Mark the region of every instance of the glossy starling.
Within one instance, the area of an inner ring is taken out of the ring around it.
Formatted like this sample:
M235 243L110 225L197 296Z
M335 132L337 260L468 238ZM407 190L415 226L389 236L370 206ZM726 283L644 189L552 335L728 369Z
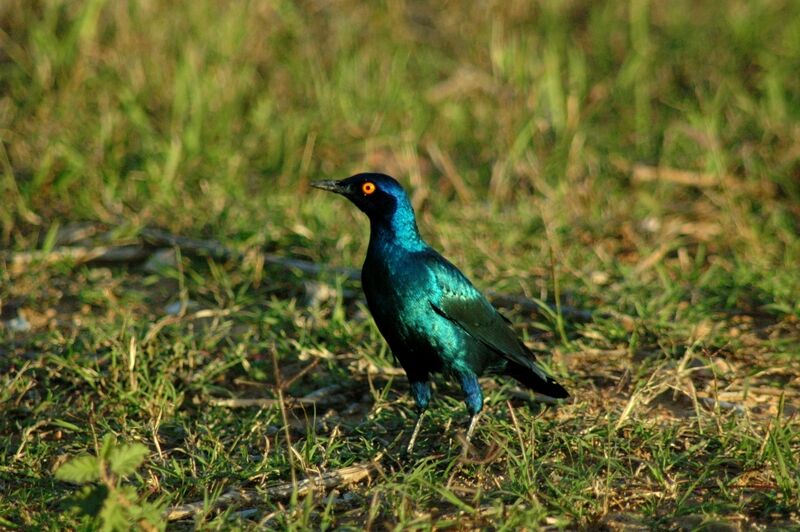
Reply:
M471 417L467 435L469 441L484 397L477 377L485 373L509 376L536 392L556 398L567 398L569 393L538 365L533 354L518 338L510 324L456 267L429 246L419 234L413 209L406 193L396 180L384 174L361 173L340 181L316 181L311 186L345 196L369 217L371 228L368 250L361 274L362 286L371 314L394 355L406 372L419 413L408 447L409 453L413 448L423 416L431 397L430 374L440 372L458 380L465 395L465 403Z

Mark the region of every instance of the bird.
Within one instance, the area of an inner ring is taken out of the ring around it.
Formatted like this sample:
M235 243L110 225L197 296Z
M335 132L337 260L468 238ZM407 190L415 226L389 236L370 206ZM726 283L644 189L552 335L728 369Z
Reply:
M555 398L566 398L570 393L538 364L533 354L517 336L509 320L498 311L458 268L431 247L420 235L412 205L406 192L396 179L383 173L359 173L345 179L313 181L310 186L344 196L369 218L370 226L369 244L361 272L361 282L367 305L377 327L407 375L418 415L405 452L412 452L431 398L431 374L444 374L460 384L470 419L465 439L469 442L484 401L478 377L484 374L509 376L533 391Z

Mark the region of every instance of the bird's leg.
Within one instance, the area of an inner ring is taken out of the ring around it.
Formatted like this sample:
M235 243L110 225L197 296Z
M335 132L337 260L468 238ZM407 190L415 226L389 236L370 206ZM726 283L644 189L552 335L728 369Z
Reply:
M465 402L470 415L470 422L467 430L466 437L468 443L471 438L475 428L479 414L483 406L483 395L476 375L471 372L466 372L459 375L462 389L466 395Z
M416 440L421 428L423 417L429 403L431 395L430 383L427 379L427 374L422 378L414 378L410 383L412 395L418 407L418 416L410 439L405 452L410 455L414 447Z
M410 439L407 446L406 450L406 454L411 454L415 445L416 440L420 430L425 412L425 410L421 410L418 416Z
M480 412L471 415L470 420L466 434L466 440L469 444L475 428L478 420L480 416Z

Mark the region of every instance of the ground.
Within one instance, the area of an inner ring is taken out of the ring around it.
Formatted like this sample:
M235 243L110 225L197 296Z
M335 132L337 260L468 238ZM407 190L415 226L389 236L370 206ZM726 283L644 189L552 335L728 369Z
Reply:
M126 518L144 528L528 528L689 529L800 528L800 98L800 4L790 1L477 3L245 2L34 2L11 0L0 7L0 483L0 528L93 528L111 519L67 510L78 488L55 473L75 456L104 454L103 437L112 434L117 450L139 442L147 451L133 472L100 479L136 507L153 506L156 517ZM457 385L440 378L413 456L400 452L416 417L406 381L368 315L357 279L369 232L366 219L342 198L309 189L310 179L343 177L363 169L392 173L410 190L422 233L499 305L528 344L573 395L568 401L546 401L502 380L484 380L487 404L470 447L462 439L468 417Z

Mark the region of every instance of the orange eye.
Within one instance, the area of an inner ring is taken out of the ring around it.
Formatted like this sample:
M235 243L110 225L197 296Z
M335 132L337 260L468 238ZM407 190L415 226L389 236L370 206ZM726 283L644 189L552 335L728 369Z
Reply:
M375 192L376 188L375 184L371 182L367 182L363 183L361 188L363 193L366 195L369 195Z

